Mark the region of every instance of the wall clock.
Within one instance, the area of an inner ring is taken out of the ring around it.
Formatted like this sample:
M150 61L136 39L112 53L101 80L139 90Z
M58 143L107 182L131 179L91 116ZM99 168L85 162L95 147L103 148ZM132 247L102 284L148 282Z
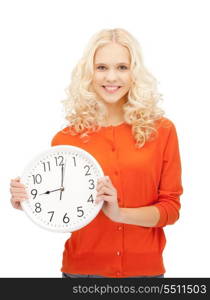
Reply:
M103 200L99 203L95 203L96 193L97 195L96 187L98 179L104 176L102 168L95 158L88 152L78 147L66 145L54 146L36 156L25 168L21 177L21 181L26 187L29 198L21 202L21 206L30 219L43 228L57 232L72 232L80 229L88 224L96 217L103 205Z

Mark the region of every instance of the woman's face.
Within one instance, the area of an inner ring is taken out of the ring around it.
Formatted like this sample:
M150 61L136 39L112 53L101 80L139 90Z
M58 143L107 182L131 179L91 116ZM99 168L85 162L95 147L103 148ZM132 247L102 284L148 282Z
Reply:
M131 86L131 82L130 59L130 55L129 50L125 47L119 44L115 43L110 43L97 49L94 59L94 72L92 85L96 93L105 103L110 104L115 104L121 99L123 103L127 101L127 94Z

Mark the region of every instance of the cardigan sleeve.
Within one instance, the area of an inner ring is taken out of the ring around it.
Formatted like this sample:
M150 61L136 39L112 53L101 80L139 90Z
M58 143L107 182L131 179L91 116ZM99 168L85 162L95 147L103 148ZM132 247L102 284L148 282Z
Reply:
M154 206L158 208L160 213L160 218L158 222L154 227L162 227L173 224L179 219L179 211L181 207L180 200L180 196L183 192L183 189L181 179L181 163L179 149L178 139L175 126L171 121L172 125L170 129L168 137L163 156L163 160L160 181L158 189L158 199Z

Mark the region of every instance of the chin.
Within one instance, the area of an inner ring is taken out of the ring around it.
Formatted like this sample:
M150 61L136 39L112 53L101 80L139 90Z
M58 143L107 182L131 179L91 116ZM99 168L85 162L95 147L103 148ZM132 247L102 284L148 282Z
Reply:
M110 104L114 104L119 102L122 98L122 97L115 99L106 98L102 97L102 99L105 103Z

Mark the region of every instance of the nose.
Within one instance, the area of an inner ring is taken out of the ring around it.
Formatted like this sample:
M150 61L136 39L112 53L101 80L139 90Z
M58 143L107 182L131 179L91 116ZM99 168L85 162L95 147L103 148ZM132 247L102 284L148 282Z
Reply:
M108 82L112 82L116 80L117 80L118 76L117 77L117 72L115 70L111 69L107 71L106 74L106 79Z

